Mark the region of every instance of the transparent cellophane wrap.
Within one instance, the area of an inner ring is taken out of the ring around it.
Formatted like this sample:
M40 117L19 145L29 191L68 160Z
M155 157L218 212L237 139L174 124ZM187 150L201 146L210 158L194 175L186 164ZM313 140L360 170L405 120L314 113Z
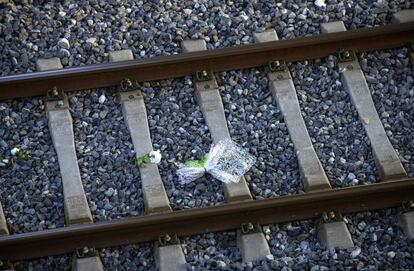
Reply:
M216 179L226 183L238 183L243 175L249 170L256 161L256 159L240 146L230 140L224 140L212 146L208 154L200 161L189 161L184 164L180 164L177 174L181 183L184 184L189 183L201 177L206 173L211 174Z

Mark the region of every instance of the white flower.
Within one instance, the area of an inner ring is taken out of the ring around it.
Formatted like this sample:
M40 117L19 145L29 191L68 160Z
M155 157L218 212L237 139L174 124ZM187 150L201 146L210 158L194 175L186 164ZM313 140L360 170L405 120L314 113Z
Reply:
M20 150L21 149L14 147L16 148L14 148L10 151L13 156L15 156Z
M162 156L160 152L160 150L155 150L157 151L152 151L149 153L150 161L151 163L155 164L159 164L161 160Z
M106 98L104 94L102 94L99 98L99 103L102 104L106 101Z

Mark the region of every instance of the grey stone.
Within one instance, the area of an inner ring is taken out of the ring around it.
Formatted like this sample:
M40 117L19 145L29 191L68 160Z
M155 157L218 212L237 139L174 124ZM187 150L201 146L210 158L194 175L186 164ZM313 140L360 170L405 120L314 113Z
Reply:
M58 45L60 47L64 49L68 49L70 48L70 44L68 40L65 38L63 38L59 40Z
M355 258L359 256L361 252L361 248L357 247L353 250L352 249L351 255L350 253L351 258Z
M202 51L207 49L205 40L183 40L181 44L181 48L184 53L199 51Z
M58 56L61 58L67 58L71 56L71 54L69 50L62 48L59 51Z
M122 50L109 52L109 62L115 62L122 61L133 60L134 58L132 51L129 49L126 49Z
M54 58L44 59L38 59L36 62L37 70L40 71L44 71L58 69L64 68L63 67L59 58L55 57Z
M254 39L256 43L263 42L267 42L274 41L278 40L278 37L276 32L275 29L270 29L260 33L253 33Z
M321 32L325 34L330 33L332 33L346 31L346 29L343 21L333 21L335 22L323 23L321 25Z
M348 179L352 181L353 180L356 178L355 174L351 173L349 173L347 177Z
M29 59L27 54L25 53L23 54L22 54L21 58L21 62L22 66L27 68L29 65Z
M339 222L322 223L318 228L318 239L326 246L330 249L335 248L349 248L354 246L350 233L344 221L337 221Z

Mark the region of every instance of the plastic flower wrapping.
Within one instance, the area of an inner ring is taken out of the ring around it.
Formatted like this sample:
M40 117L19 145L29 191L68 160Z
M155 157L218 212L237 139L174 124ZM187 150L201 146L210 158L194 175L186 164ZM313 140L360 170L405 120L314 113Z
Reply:
M240 146L230 140L223 140L212 146L208 154L207 153L201 161L188 161L184 164L179 164L179 168L177 174L181 183L184 184L189 183L201 177L206 173L211 174L216 179L226 183L238 183L243 175L249 170L256 161L256 159Z

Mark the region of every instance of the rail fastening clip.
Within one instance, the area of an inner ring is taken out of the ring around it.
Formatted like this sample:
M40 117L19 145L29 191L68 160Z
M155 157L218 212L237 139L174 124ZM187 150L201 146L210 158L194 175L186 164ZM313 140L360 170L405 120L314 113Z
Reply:
M208 70L204 70L200 71L197 71L194 75L194 79L196 82L200 82L209 81L213 79L214 77L214 75L212 71Z
M118 88L119 91L124 92L140 90L141 87L140 86L137 80L132 80L128 78L126 78L122 80Z
M347 62L356 60L356 56L355 52L351 50L341 49L340 49L337 54L337 55L339 62Z
M287 67L285 61L280 61L276 60L268 63L268 67L269 71L274 72L283 72L287 70Z
M166 234L164 235L160 235L158 239L158 243L160 247L172 245L176 245L180 244L180 242L178 236L175 234Z
M255 233L261 233L262 231L262 229L259 223L256 223L254 224L250 222L248 223L241 224L241 234L245 235Z
M339 222L344 221L343 215L338 211L330 211L328 212L323 212L321 216L321 223L326 223Z
M64 91L62 89L58 89L55 85L53 88L48 90L46 94L46 99L49 101L60 101L64 99Z
M401 210L400 208L401 213L405 213L409 212L414 211L414 201L412 200L407 200L409 201L405 201L402 203Z
M86 246L82 248L76 250L76 256L78 259L83 258L85 258L97 256L97 252L95 248L93 247L88 247Z

